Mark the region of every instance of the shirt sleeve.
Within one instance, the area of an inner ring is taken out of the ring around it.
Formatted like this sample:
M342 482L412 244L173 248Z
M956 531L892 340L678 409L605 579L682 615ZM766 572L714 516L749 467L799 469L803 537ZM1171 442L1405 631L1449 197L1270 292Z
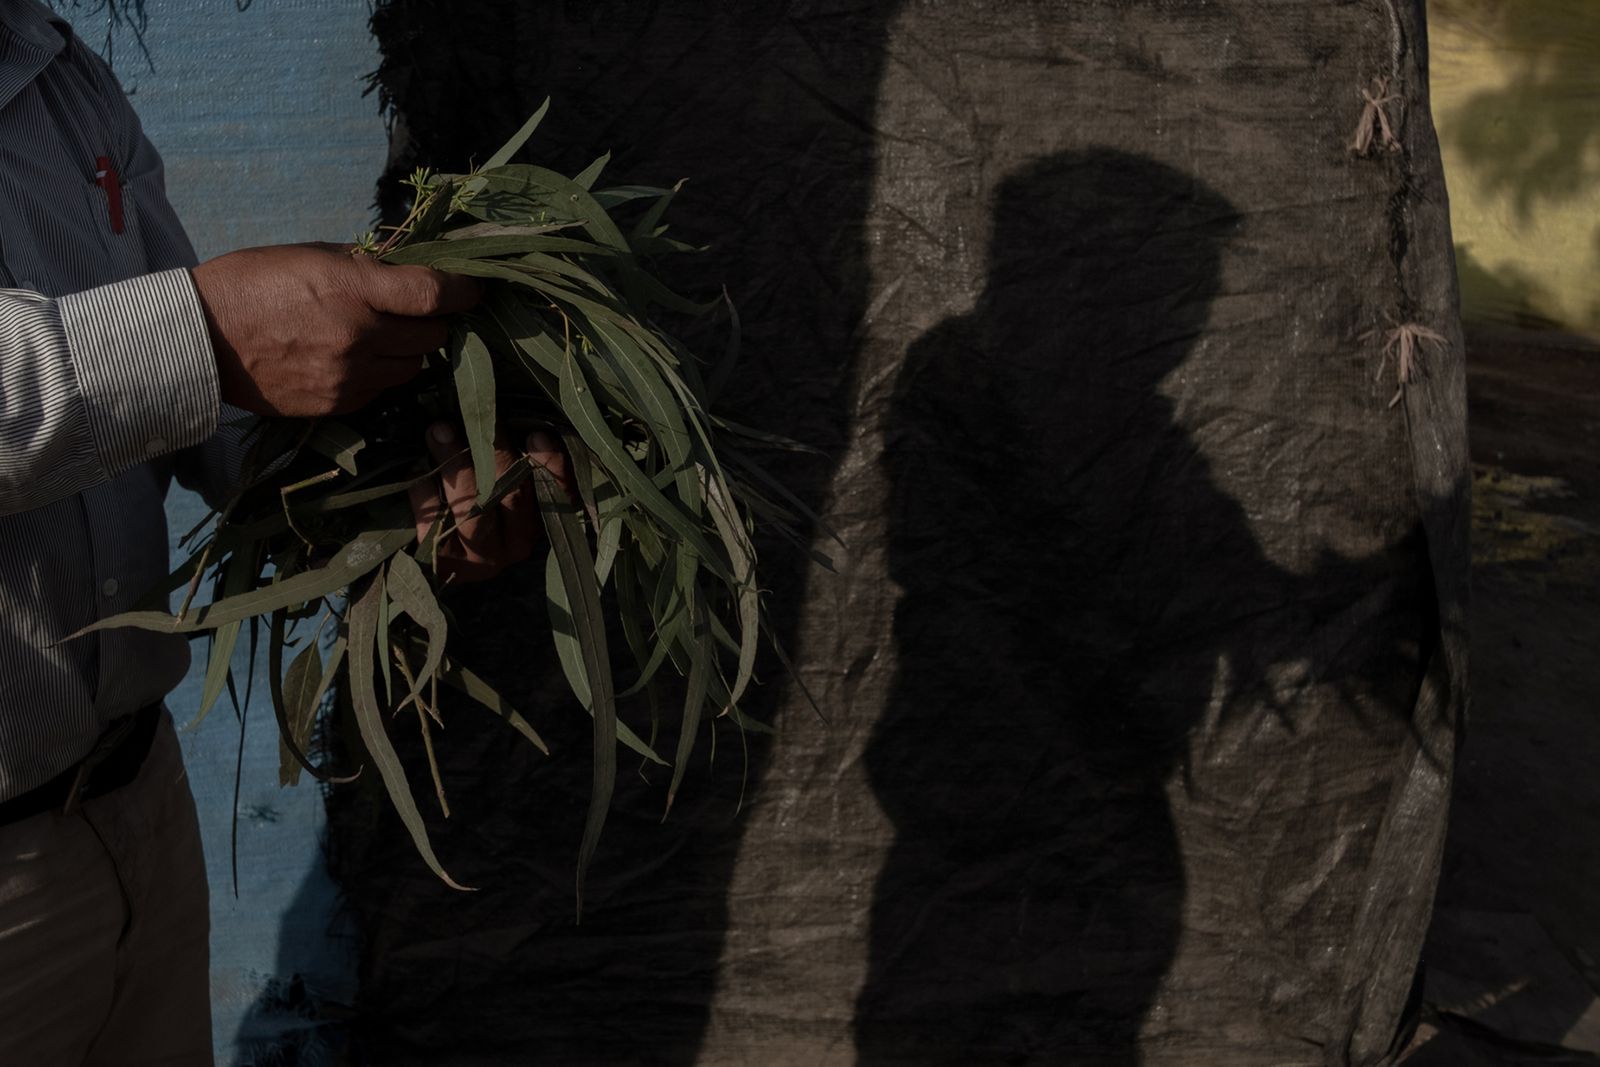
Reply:
M102 483L135 465L202 443L218 429L220 407L216 366L205 317L187 269L169 269L53 299L32 292L0 289L0 515L30 510Z
M160 271L193 267L198 259L186 232L166 195L163 158L144 132L136 112L109 67L97 55L86 56L101 81L101 91L117 120L126 160L126 180L141 186L140 229L147 270ZM219 509L239 485L252 430L259 420L246 411L224 402L217 407L218 417L213 421L214 432L197 446L184 449L173 457L173 472L180 484L198 493L212 506ZM217 392L214 377L211 392Z

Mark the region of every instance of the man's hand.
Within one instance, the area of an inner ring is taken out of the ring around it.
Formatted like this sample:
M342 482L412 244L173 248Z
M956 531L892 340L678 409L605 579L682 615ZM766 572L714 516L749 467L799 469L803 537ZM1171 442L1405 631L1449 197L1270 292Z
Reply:
M448 336L445 316L466 310L478 300L479 287L473 280L416 266L383 264L368 256L353 256L341 245L311 244L253 248L227 254L193 268L192 275L209 323L223 400L261 415L312 417L344 413L361 408L383 390L409 380L421 370L424 355L443 346Z
M410 497L421 542L442 514L444 537L438 547L438 573L442 581L482 581L529 557L543 535L543 525L532 481L524 481L481 515L471 515L478 492L472 462L459 432L450 423L440 422L428 428L427 446L436 463L442 464L436 486L425 482L411 488ZM571 489L564 453L547 433L535 432L525 441L528 459L547 468L570 495ZM503 439L496 440L496 475L502 476L518 458Z

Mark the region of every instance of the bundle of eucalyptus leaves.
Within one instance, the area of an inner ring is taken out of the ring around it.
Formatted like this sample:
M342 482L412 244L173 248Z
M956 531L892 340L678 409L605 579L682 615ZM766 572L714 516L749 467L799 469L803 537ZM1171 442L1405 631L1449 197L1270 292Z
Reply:
M578 900L611 802L620 744L672 771L665 804L669 810L703 726L717 714L745 730L767 730L740 710L765 628L751 534L757 519L796 539L809 512L747 456L750 449L791 444L709 414L708 406L737 355L738 321L725 299L697 305L676 295L646 270L647 261L690 248L666 235L662 219L676 189L595 186L606 156L572 179L534 165L510 164L548 109L548 101L510 141L470 175L413 174L413 209L383 240L368 234L355 253L481 278L485 299L453 325L450 344L413 383L348 420L267 420L257 425L240 492L184 539L192 554L155 596L186 590L177 611L136 610L97 623L211 637L200 715L233 683L231 657L247 622L253 643L265 628L271 695L281 733L283 783L298 781L301 767L323 781L344 782L373 765L424 861L446 882L460 889L437 860L390 732L414 716L442 809L449 811L434 752L441 683L463 691L549 754L536 729L448 646L451 617L435 565L437 546L451 534L448 511L420 542L406 493L438 473L423 445L423 426L443 417L463 426L483 510L531 479L548 537L545 589L556 653L573 694L593 718L593 788L577 863ZM346 692L364 751L361 766L336 776L306 756L316 716L340 690ZM657 324L656 315L698 316L720 307L728 308L732 339L715 368L705 366ZM577 501L544 466L525 455L496 478L496 427L520 441L535 429L560 436ZM671 761L657 753L659 690L666 672L682 675L685 696ZM648 694L652 727L646 739L617 718L617 700ZM612 604L632 662L619 685L608 640L607 607ZM196 590L210 579L211 602L195 605Z

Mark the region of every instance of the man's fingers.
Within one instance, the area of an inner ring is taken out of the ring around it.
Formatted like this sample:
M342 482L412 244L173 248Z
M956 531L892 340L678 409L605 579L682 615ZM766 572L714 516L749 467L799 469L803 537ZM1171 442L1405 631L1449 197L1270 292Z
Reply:
M439 547L440 571L465 580L484 578L528 557L542 535L543 524L534 487L525 481L500 498L498 505L481 514L473 514L477 493L474 468L459 429L447 421L430 426L425 439L430 454L439 466L437 488L431 481L411 488L410 495L420 541L440 518L452 531ZM512 449L502 434L495 439L496 478L505 476L523 455L552 473L570 498L572 489L566 457L555 437L539 431L527 437L523 454Z
M417 528L417 535L419 546L425 541L428 534L445 510L444 502L440 495L434 479L430 477L418 481L409 488L408 494Z
M466 311L476 304L481 296L481 288L477 281L465 276L448 274L417 265L391 265L370 261L370 268L364 272L362 295L373 310L386 314L413 317L437 317Z
M531 461L541 464L554 476L570 499L574 494L565 454L552 436L545 431L534 431L527 439L526 443L528 455Z
M472 307L481 295L477 280L416 265L390 265L335 245L302 245L243 249L194 266L191 274L216 357L220 395L226 400L262 414L313 417L351 409L350 398L405 379L392 375L375 386L365 380L363 363L373 357L415 357L441 348L448 339L447 319Z
M507 565L526 559L542 528L535 492L529 480L525 479L499 500L498 513L499 523L497 552L504 557ZM497 434L495 443L497 476L503 476L520 460L521 454L511 449L503 435Z
M470 558L475 558L474 543L484 517L471 514L476 501L477 489L471 459L456 428L447 421L432 424L427 433L427 446L436 463L440 465L439 480L449 514L446 520L454 526L464 553Z

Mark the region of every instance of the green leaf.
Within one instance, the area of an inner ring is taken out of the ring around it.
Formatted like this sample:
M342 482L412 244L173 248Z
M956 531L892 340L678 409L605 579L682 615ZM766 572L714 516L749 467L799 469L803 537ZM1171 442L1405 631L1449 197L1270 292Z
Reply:
M496 223L484 223L450 231L438 240L405 245L385 254L383 258L386 263L434 266L436 261L453 260L472 261L507 256L519 256L535 251L615 254L614 250L580 240L545 236L575 226L571 223L530 226L512 226Z
M666 231L664 227L647 236L634 238L631 243L632 250L636 255L647 259L676 253L699 253L707 250L703 247L699 247L661 235Z
M612 331L586 317L579 318L585 334L598 342L600 355L614 374L620 378L641 415L650 426L652 437L665 451L676 480L679 500L691 514L698 514L701 503L699 482L694 473L693 443L685 423L684 412L677 404L655 365L620 331ZM581 349L576 355L584 359Z
M388 593L396 607L414 620L427 636L425 662L415 676L411 697L418 697L425 682L437 673L444 656L448 634L447 619L422 569L408 553L401 551L391 559L388 574Z
M342 548L322 567L302 572L286 580L191 610L189 617L180 623L169 613L149 611L128 612L99 621L65 638L69 640L92 632L123 626L168 633L192 633L216 628L230 622L268 613L334 594L371 571L416 538L415 526L408 518L407 526L365 531Z
M665 212L685 183L681 180L668 190L654 190L658 195L656 201L640 220L633 232L632 237L637 240L654 234L660 225ZM602 199L602 194L597 194L597 199Z
M616 579L615 586L621 626L627 643L637 663L642 667L649 661L649 647L641 621L647 618L645 605L639 596L643 581L633 571L643 562L632 552L621 552L618 557L615 569ZM642 688L647 697L651 719L650 745L654 747L659 731L659 703L657 687L647 679L642 679L639 685L632 688L629 692Z
M726 569L717 562L720 554L706 538L697 522L665 497L641 471L608 427L575 360L570 357L564 361L561 382L561 403L579 435L622 489L695 551L698 557L724 577L728 577Z
M681 579L687 570L692 577L692 557L686 562L675 548L659 571L654 572L654 589L642 586L637 590L650 598L644 602L645 610L654 627L653 641L629 639L632 647L649 646L648 657L640 656L640 677L621 695L627 697L648 689L662 666L673 659L674 650L681 645L686 646L692 639L687 601ZM647 569L635 577L642 582L653 574ZM632 604L632 593L625 594L620 582L618 588L619 601L626 594ZM636 608L631 614L639 618Z
M617 298L610 285L599 277L566 259L541 252L530 252L513 261L502 261L504 266L516 270L551 275L574 287L573 291L581 295L582 290L588 290L590 298L604 306L609 303L615 303Z
M592 529L598 530L600 522L594 483L595 476L594 467L589 451L576 436L568 434L562 436L562 443L568 457L570 477L578 492Z
M379 601L376 638L377 657L380 671L384 684L384 699L386 704L393 705L392 658L389 633L392 620L392 603L388 593L385 567L380 567L374 575L373 579L379 590Z
M632 550L636 551L645 570L652 572L662 567L666 554L666 540L656 529L653 521L648 515L630 507L622 513L633 541ZM653 587L645 585L646 592Z
M756 585L755 550L726 490L702 470L711 514L739 580L732 587L737 602L740 627L739 651L736 675L729 698L730 705L738 703L752 677L759 644L760 624L759 590Z
M310 699L320 686L323 670L320 652L313 639L293 659L281 684L284 713L280 726L280 786L294 785L298 783L304 763L300 756L308 742L315 711Z
M200 704L195 716L183 729L185 733L194 730L202 723L230 681L232 656L243 622L236 620L218 628L208 643L206 671L202 683Z
M357 473L356 455L366 447L367 442L356 430L344 423L324 418L316 421L311 435L306 442L306 447L324 456L348 473L353 474Z
M440 236L440 242L453 243L455 248L460 249L463 242L470 244L480 239L511 238L546 238L551 234L570 229L578 228L581 224L572 222L558 222L527 224L515 224L492 222L481 222L454 228ZM565 240L568 245L576 245L575 251L599 250L600 246L575 238ZM537 241L530 244L525 241L519 251L532 250L544 248ZM512 253L496 252L498 256ZM456 255L466 255L457 250Z
M640 332L605 308L575 310L586 335L603 342L599 348L607 363L626 383L643 419L649 422L653 433L665 446L678 482L680 499L692 514L700 514L699 482L693 477L694 452L687 430L692 429L714 478L723 478L710 435L700 417L701 409L694 393L676 373L673 356L652 338L641 339ZM702 555L706 560L715 560L715 555Z
M671 633L676 621L687 617L685 594L692 589L692 585L680 581L686 569L681 546L668 541L662 567L655 573L655 587L652 594L651 612L659 634Z
M531 476L531 461L525 456L519 456L511 463L492 486L485 502L474 507L474 513L480 513L496 504L513 491Z
M547 601L559 663L574 695L589 714L593 714L593 695L571 606L556 560L552 553L547 559L546 581ZM616 724L617 740L650 762L667 767L667 761L661 757L625 723L619 719Z
M327 662L316 689L310 698L308 708L301 713L314 719L316 710L321 708L328 692L338 678L348 650L348 638L342 635L336 638L330 648ZM311 768L313 774L321 780L333 782L344 782L353 781L359 776L360 768L349 776L341 777L334 777L325 772Z
M604 316L616 316L616 311L605 304L607 290L596 288L604 285L585 272L581 272L592 282L573 276L581 270L566 264L560 271L529 264L525 258L513 261L484 259L473 260L441 258L432 264L433 269L459 274L503 280L534 290L546 300L558 300L574 308ZM580 288L590 289L592 295L586 295Z
M554 340L542 318L511 293L501 289L492 289L480 306L500 328L515 349L525 372L544 394L554 400L559 390L558 381L563 354L561 345Z
M326 669L322 665L318 644L320 633L313 635L285 673L282 665L285 611L273 612L269 636L269 689L279 729L280 749L280 786L297 784L302 767L320 781L337 784L353 781L357 775L337 776L313 766L306 753L316 714L344 656L345 640L336 641Z
M469 696L476 702L504 720L547 756L550 752L548 746L530 724L487 682L466 668L447 659L442 665L440 677L448 684Z
M496 401L495 378L491 353L476 332L458 330L453 333L450 355L459 407L472 459L478 492L477 504L485 504L496 481L496 461L494 443L496 428Z
M377 767L392 803L411 836L418 852L432 871L448 885L459 890L470 889L453 880L438 861L429 840L424 822L410 789L403 767L386 731L385 718L378 703L375 687L375 653L380 590L376 581L368 583L363 593L351 607L348 615L351 694L358 728L365 747Z
M572 179L574 184L586 190L591 190L611 158L609 151L597 159L588 167Z
M611 187L592 192L596 202L609 211L622 204L645 199L655 199L658 203L664 199L669 199L674 190L651 186L633 185Z
M423 475L416 478L386 483L348 492L333 493L298 504L293 508L298 517L309 515L323 515L360 506L406 493L415 485L431 475Z
M456 180L439 178L435 180L427 191L428 200L413 223L407 239L411 241L425 241L437 234L446 224L452 213L457 184Z
M708 630L698 618L703 609L695 603L690 610L697 617L688 681L688 685L671 783L669 787L663 821L670 811L686 771L702 716L707 694L708 681L715 668L715 653Z
M542 207L557 218L581 220L587 233L601 244L623 251L630 250L627 241L607 212L586 189L564 176L545 168L528 165L511 165L480 171L473 180L484 182L484 191L477 194L467 206L467 211L486 221L523 220L536 208Z
M620 550L625 526L624 517L625 503L602 472L596 470L595 489L597 513L596 576L602 587L606 584Z
M549 374L548 381L539 373L532 374L536 382L554 399L560 387L556 384L568 346L565 335L558 341L559 329L544 319L542 313L529 308L527 300L492 293L484 305L489 314L524 355L531 358L539 370ZM498 261L440 260L434 268L475 277L505 280L540 292L541 303L558 298L569 300L568 291L547 279L544 275ZM607 402L613 401L622 393L615 381L601 378L602 398Z
M650 304L654 304L682 314L698 317L709 313L723 303L721 297L701 302L696 302L673 291L653 275L642 269L631 271L631 279L637 286L637 299Z
M516 292L497 287L483 303L484 309L505 334L515 348L526 373L552 403L559 403L559 380L569 347L558 324L547 321L540 313L528 307ZM619 381L608 371L594 384L598 403L611 408L622 408L625 394Z
M584 881L608 813L616 779L617 718L599 589L594 576L594 562L580 524L559 483L549 471L539 466L534 472L534 479L558 580L570 606L570 623L578 642L591 695L590 708L593 718L593 771L590 803L579 854L576 881L577 912L581 916Z
M484 162L480 170L487 170L502 167L526 144L547 114L551 102L548 96L540 106L515 134Z
M233 654L243 621L235 620L218 628L211 643L198 711L192 721L185 727L186 731L196 728L207 716L229 680ZM252 545L233 553L221 564L218 587L219 599L224 599L244 592L252 586L259 574L259 567L251 565L259 557L257 546Z

